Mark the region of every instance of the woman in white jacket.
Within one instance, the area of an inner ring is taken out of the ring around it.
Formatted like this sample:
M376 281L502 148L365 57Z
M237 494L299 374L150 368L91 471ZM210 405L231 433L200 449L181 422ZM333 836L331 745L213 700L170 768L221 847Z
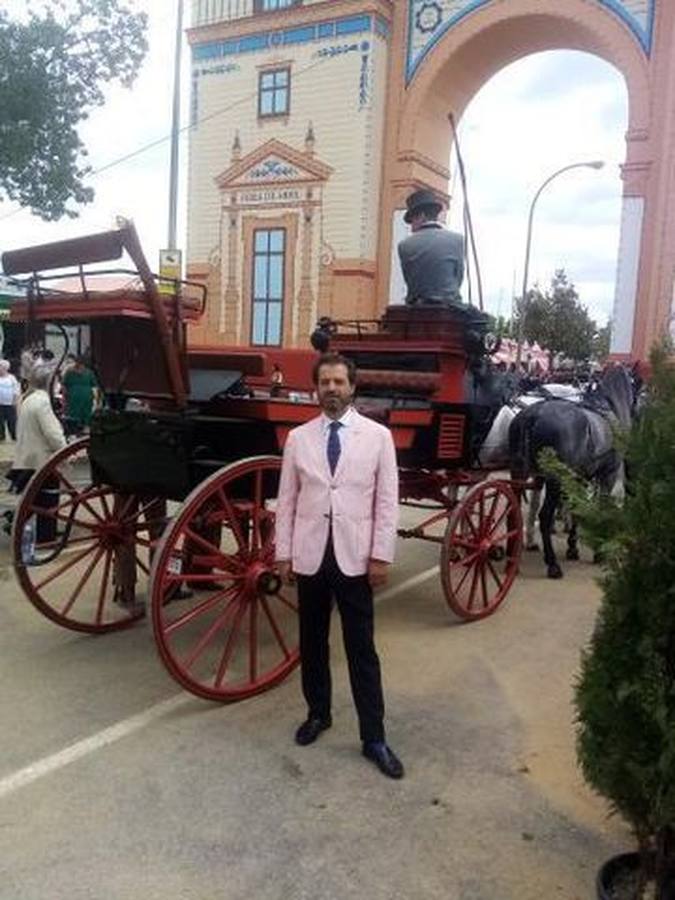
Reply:
M46 366L35 366L30 372L28 380L28 389L20 404L17 426L17 436L15 456L12 469L8 476L13 484L13 489L18 493L22 491L35 471L42 467L53 453L61 449L67 444L62 427L52 409L50 398L47 390L52 370ZM55 521L52 517L37 516L37 542L46 542L54 539ZM58 502L58 484L54 478L55 483L51 485L45 482L43 496L38 498L41 506L48 508Z

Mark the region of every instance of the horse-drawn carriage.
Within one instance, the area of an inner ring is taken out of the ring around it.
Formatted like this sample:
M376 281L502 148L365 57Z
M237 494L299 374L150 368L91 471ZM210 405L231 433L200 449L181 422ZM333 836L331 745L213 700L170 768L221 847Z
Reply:
M147 265L132 226L124 225L120 230L3 255L5 273L27 276L28 300L14 304L14 321L90 326L92 365L106 403L93 419L90 435L67 445L31 478L16 509L12 537L16 578L36 609L58 624L81 632L100 633L127 628L149 613L159 653L171 675L189 691L206 698L227 701L248 697L280 682L298 663L295 589L281 583L274 565L275 507L284 442L290 430L319 412L311 397L279 396L246 387L246 375L264 375L264 353L238 350L189 365L185 328L203 312L205 296L200 286L176 282L172 293L162 293ZM476 620L492 614L507 596L518 569L523 536L519 494L512 484L476 466L477 436L485 426L484 407L475 391L475 372L485 360L485 319L445 308L390 307L378 322L323 326L318 338L357 363L359 409L389 426L398 452L401 503L423 511L423 520L400 530L400 536L439 543L442 586L450 609L464 620ZM135 282L119 291L97 290L97 275L87 274L84 265L120 258L126 249L133 262ZM81 283L78 292L61 293L46 272L75 266ZM37 521L50 526L38 542L27 540Z

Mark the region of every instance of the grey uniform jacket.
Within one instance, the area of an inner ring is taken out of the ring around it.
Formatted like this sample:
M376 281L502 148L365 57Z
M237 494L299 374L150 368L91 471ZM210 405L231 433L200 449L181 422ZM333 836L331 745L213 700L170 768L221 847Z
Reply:
M411 303L422 301L441 303L461 302L460 287L464 274L464 241L462 235L447 230L437 223L428 223L399 243L398 250L402 268L408 291L406 302Z

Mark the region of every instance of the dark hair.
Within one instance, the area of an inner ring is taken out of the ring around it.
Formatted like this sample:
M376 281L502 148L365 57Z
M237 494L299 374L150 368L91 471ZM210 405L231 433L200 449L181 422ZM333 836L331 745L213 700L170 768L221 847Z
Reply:
M432 204L425 204L418 207L414 210L414 215L415 217L421 214L425 217L427 221L437 221L442 211L442 206L436 203Z
M318 385L320 368L326 365L332 366L337 365L341 365L345 366L350 384L354 385L356 381L356 365L352 360L336 352L327 352L320 355L313 365L312 374L313 384Z

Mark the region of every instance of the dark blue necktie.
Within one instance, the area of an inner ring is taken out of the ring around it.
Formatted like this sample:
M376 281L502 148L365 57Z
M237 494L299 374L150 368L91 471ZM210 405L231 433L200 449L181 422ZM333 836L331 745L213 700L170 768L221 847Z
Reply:
M331 475L334 474L341 452L341 447L338 432L342 424L337 421L332 421L329 427L329 434L327 448L327 454Z

